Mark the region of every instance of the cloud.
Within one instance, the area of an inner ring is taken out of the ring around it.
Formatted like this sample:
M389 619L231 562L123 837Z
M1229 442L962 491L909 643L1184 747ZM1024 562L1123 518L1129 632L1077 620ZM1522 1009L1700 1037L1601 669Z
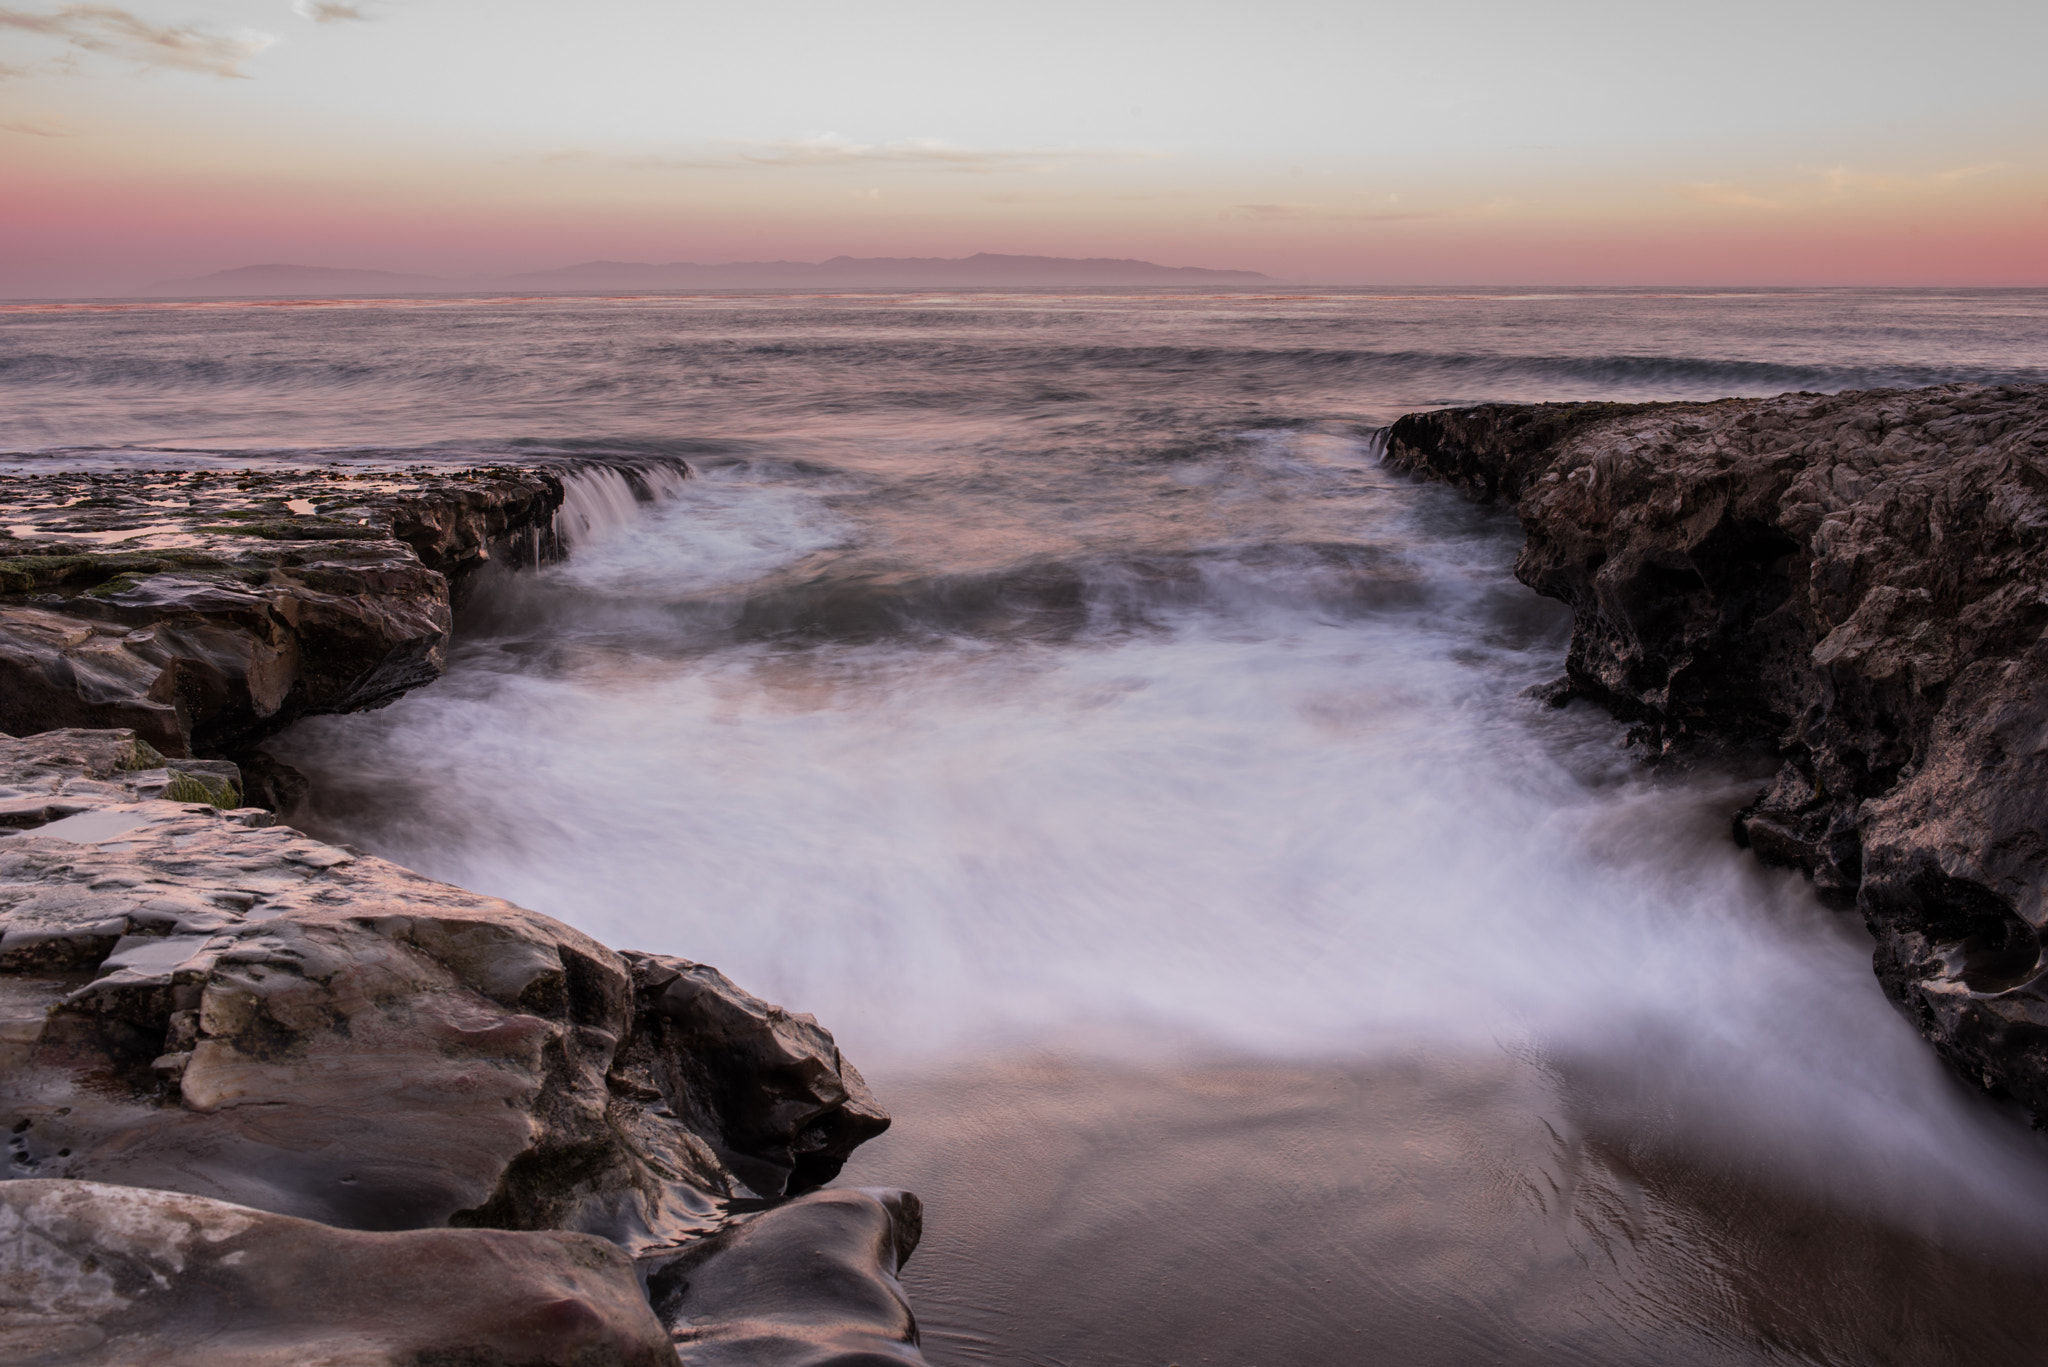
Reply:
M1848 190L1854 188L1889 192L1910 188L1916 183L1910 178L1880 176L1857 172L1844 165L1815 171L1807 167L1808 173L1818 176L1823 194L1830 198L1839 198Z
M341 3L336 0L292 0L292 10L303 17L319 24L355 21L370 21L373 17L361 4Z
M1286 203L1261 203L1228 206L1220 216L1226 220L1266 222L1316 221L1366 223L1395 222L1435 219L1451 216L1446 212L1416 211L1369 213L1347 213L1326 211L1314 204Z
M678 156L626 158L628 164L649 169L727 170L869 168L887 166L972 173L1052 171L1076 160L1123 161L1150 159L1158 154L1131 150L1061 148L993 149L961 147L933 139L915 139L883 144L860 143L829 133L802 138L779 140L732 140L713 145L716 150ZM560 152L548 154L547 160L601 159L590 153Z
M42 13L0 7L0 28L56 38L82 51L135 61L146 67L182 70L225 77L244 77L241 65L277 41L274 37L251 31L230 34L214 32L194 24L169 25L152 22L119 7L75 3Z
M1729 183L1692 183L1672 187L1672 192L1681 198L1703 204L1770 209L1780 208L1778 202L1753 193L1741 185Z
M77 136L77 130L71 128L52 116L38 116L30 119L0 123L0 131L43 137L58 138Z
M1227 219L1234 219L1267 222L1296 221L1321 217L1316 206L1312 204L1278 203L1232 205L1225 210L1223 216Z
M1843 166L1823 168L1803 167L1798 170L1803 179L1780 182L1761 193L1736 183L1691 183L1671 187L1673 194L1696 203L1764 209L1794 209L1843 200L1853 191L1889 194L1936 192L1944 185L2003 169L2008 163L1999 162L1959 168L1930 175L1908 176L1871 174Z

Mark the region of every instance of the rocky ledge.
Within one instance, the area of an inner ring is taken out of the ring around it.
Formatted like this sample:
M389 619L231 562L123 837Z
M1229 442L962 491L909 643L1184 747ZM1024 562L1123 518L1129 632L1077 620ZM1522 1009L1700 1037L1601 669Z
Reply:
M257 744L304 715L375 707L439 675L459 593L473 572L488 564L533 565L559 557L563 545L554 524L571 466L424 467L361 458L322 469L280 469L216 457L198 469L109 467L42 458L0 477L0 730L19 735L69 727L128 727L165 756L238 760L270 806L289 806L288 775L265 763ZM644 474L626 463L610 467L630 479Z
M1737 818L1737 836L1768 861L1804 868L1827 898L1859 907L1876 939L1875 968L1884 988L1964 1075L2048 1114L2048 737L2048 386L1958 386L1686 404L1493 405L1405 416L1389 432L1386 461L1515 507L1527 537L1515 573L1527 585L1570 606L1575 619L1566 672L1553 697L1589 697L1636 724L1635 735L1663 755L1727 746L1768 748L1783 760L1774 783Z
M818 1023L755 999L703 964L611 950L555 920L278 826L267 810L229 805L240 776L222 760L185 773L133 730L57 730L0 744L0 1103L8 1177L0 1196L0 1360L56 1364L577 1364L811 1364L919 1361L915 1325L895 1277L920 1233L916 1198L900 1192L817 1190L888 1118Z

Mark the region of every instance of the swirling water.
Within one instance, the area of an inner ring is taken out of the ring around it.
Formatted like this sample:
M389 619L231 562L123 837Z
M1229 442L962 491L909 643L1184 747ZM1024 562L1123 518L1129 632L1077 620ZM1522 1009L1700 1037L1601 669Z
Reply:
M1558 673L1568 622L1513 581L1513 521L1381 469L1375 431L1410 408L1490 399L1683 398L2048 376L2048 296L2038 292L1328 292L1294 296L1137 294L643 298L0 310L0 381L17 459L420 459L608 454L687 461L693 474L651 505L585 474L564 517L572 558L480 589L447 678L380 712L306 722L275 746L315 777L317 828L418 868L559 915L611 943L690 955L831 1026L900 1120L856 1160L847 1180L921 1189L930 1233L908 1277L938 1362L2034 1362L2048 1318L2048 1151L2023 1125L1956 1084L1877 992L1861 930L1731 846L1726 824L1756 775L1645 776L1597 711L1541 709L1521 691Z

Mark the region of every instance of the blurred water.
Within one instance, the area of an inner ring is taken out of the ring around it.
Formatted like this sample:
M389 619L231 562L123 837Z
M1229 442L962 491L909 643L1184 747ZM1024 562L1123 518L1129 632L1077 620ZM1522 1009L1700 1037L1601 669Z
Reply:
M772 298L0 314L0 376L20 448L190 447L265 457L622 454L687 460L693 473L650 506L599 472L575 477L566 564L482 585L448 677L381 712L305 722L277 746L317 780L316 826L417 868L557 914L613 944L690 955L831 1026L902 1119L857 1165L860 1180L924 1185L934 1216L919 1292L936 1352L963 1360L1155 1361L1202 1346L1220 1361L1371 1361L1358 1336L1401 1343L1400 1361L1845 1361L2027 1360L2048 1222L2048 1170L2035 1137L1955 1084L1877 992L1861 932L1726 839L1754 774L1651 781L1594 710L1545 711L1519 694L1560 671L1567 621L1512 581L1513 524L1378 467L1376 427L1408 408L1461 400L1690 397L2048 374L2048 295L2029 293L1362 295ZM1194 1311L1236 1298L1268 1308L1233 1330ZM1206 1322L1186 1351L1161 1336Z

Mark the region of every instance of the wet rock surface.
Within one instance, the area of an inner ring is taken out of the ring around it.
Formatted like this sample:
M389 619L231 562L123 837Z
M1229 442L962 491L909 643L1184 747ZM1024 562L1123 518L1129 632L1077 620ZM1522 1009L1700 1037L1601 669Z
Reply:
M1567 672L1554 697L1586 696L1637 724L1637 737L1668 755L1721 745L1770 749L1783 761L1775 781L1738 819L1738 835L1766 859L1806 869L1826 897L1859 907L1876 938L1875 968L1886 990L1963 1074L2048 1115L2048 968L2041 949L2048 904L2048 386L1957 386L1662 405L1495 405L1406 416L1389 433L1387 462L1514 506L1527 534L1516 576L1575 613Z
M837 1190L820 1192L780 1206L704 1240L654 1267L648 1279L649 1298L685 1361L696 1367L743 1367L766 1362L834 1362L849 1367L922 1361L915 1318L896 1274L919 1242L923 1215L917 1197L901 1191Z
M103 1362L167 1367L228 1362L408 1367L443 1361L473 1367L657 1367L677 1361L666 1335L641 1296L631 1260L615 1246L588 1235L440 1229L385 1233L354 1232L179 1193L77 1181L30 1180L0 1184L0 1243L10 1249L0 1307L0 1359L10 1362Z
M63 1211L61 1247L82 1267L116 1188L183 1194L195 1203L130 1207L105 1233L117 1245L134 1223L260 1220L242 1245L253 1262L395 1285L449 1261L448 1297L479 1296L454 1317L481 1335L462 1362L634 1362L649 1325L612 1313L620 1278L651 1277L707 1241L748 1250L749 1267L810 1259L814 1232L778 1201L824 1200L820 1218L875 1222L833 1212L895 1209L889 1233L836 1254L839 1283L793 1274L781 1313L846 1321L844 1279L886 1288L915 1239L899 1196L805 1195L889 1121L822 1026L748 995L714 970L682 959L614 952L557 921L279 826L267 810L225 806L232 767L166 760L133 732L65 730L0 742L0 994L0 1132L5 1132L8 1211ZM0 1284L0 1329L52 1345L39 1362L191 1361L155 1340L185 1342L192 1314L219 1321L208 1362L326 1361L328 1339L357 1344L338 1361L436 1361L372 1325L377 1297L335 1290L294 1320L266 1270L226 1271L224 1242L190 1271L159 1268L90 1344L58 1270ZM494 1356L515 1299L527 1316L561 1303L559 1355L550 1328L526 1356ZM702 1284L690 1299L692 1324L753 1323L764 1313L758 1296L729 1309ZM914 1356L907 1309L881 1295L875 1332ZM747 1361L832 1361L802 1335ZM198 801L171 800L175 784L218 785ZM436 1231L377 1243L371 1231ZM510 1269L490 1292L493 1259Z
M0 477L0 730L21 735L65 727L129 727L166 755L245 758L261 740L302 716L375 706L439 675L452 622L452 598L466 575L486 563L533 565L560 554L551 518L564 499L560 473L538 468L427 469L336 465L333 469L53 469Z

